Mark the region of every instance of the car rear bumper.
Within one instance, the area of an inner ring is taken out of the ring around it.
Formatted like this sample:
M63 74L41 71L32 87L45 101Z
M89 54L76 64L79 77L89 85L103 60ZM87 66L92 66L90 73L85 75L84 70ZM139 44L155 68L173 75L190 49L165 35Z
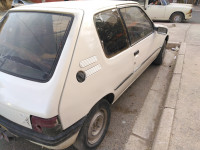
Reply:
M185 16L185 20L187 20L191 18L192 18L192 14L188 14L186 15Z
M192 9L187 13L185 15L185 20L189 20L188 19L192 18Z
M64 130L56 136L53 137L38 133L31 129L24 127L13 122L1 116L0 117L0 126L11 133L17 136L21 137L39 145L42 145L46 147L55 147L65 142L71 138L73 137L74 139L74 135L79 135L77 134L82 126L85 119L85 117L80 120L73 125L68 128ZM73 144L72 142L71 144Z

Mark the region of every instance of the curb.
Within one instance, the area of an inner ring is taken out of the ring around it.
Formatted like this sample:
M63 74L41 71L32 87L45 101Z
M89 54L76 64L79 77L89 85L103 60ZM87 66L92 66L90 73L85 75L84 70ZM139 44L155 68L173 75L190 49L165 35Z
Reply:
M172 52L168 51L168 57L165 57L164 63L163 64L159 69L151 86L145 98L145 100L141 109L137 116L135 123L134 121L134 126L132 127L132 131L130 136L125 145L124 150L147 150L152 144L152 143L157 131L156 130L159 123L160 117L162 112L161 105L162 107L164 102L165 102L168 91L170 84L171 78L173 75L173 70L170 66L173 61L173 67L175 62L174 57L176 57L177 53ZM173 47L180 46L180 43L169 43L167 49L171 49L168 47ZM170 71L170 77L168 74Z
M170 141L171 133L173 125L174 115L175 113L176 103L178 99L179 86L181 81L182 72L184 60L185 53L186 47L186 43L181 43L180 49L177 58L177 60L173 74L173 75L169 88L166 100L164 107L164 109L162 113L161 118L156 135L153 143L152 150L168 150L169 145Z

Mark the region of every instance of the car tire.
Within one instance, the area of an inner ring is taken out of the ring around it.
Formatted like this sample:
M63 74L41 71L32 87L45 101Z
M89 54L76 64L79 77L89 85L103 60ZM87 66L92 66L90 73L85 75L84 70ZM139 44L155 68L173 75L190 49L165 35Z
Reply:
M167 42L165 41L160 51L160 52L157 57L154 61L153 64L157 65L161 65L163 61L165 55L166 47Z
M80 131L75 143L74 142L74 147L78 150L94 150L100 145L104 138L109 126L110 122L110 118L111 114L110 109L110 105L108 101L104 99L100 101L91 109L85 121L83 126Z
M176 12L177 13L173 13L170 18L170 22L175 23L181 23L184 19L184 15L182 13Z

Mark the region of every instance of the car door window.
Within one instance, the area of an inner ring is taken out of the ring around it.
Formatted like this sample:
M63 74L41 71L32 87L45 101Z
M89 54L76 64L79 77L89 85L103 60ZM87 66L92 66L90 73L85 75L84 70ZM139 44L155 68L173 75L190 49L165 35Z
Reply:
M116 55L129 47L129 43L128 38L125 27L124 27L121 19L119 14L116 9L113 9L105 11L99 13L94 16L94 22L96 26L97 32L99 36L102 46L104 50L105 55L109 58L115 55Z
M20 0L17 2L20 4L25 4Z
M161 5L161 1L159 0L150 0L149 3L149 5Z
M167 0L161 0L163 6L164 5L168 5L169 3L169 1Z
M121 7L120 12L123 18L127 28L129 37L131 42L131 44L137 43L138 42L152 33L153 33L153 27L152 23L145 13L138 7L125 7L127 8L122 8Z

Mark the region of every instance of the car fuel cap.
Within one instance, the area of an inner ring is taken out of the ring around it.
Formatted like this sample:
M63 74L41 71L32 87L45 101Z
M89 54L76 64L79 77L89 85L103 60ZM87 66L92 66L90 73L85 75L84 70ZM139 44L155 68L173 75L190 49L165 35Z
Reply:
M79 71L78 73L77 71L76 77L77 81L81 83L85 81L86 77L86 76L85 72L81 71Z

